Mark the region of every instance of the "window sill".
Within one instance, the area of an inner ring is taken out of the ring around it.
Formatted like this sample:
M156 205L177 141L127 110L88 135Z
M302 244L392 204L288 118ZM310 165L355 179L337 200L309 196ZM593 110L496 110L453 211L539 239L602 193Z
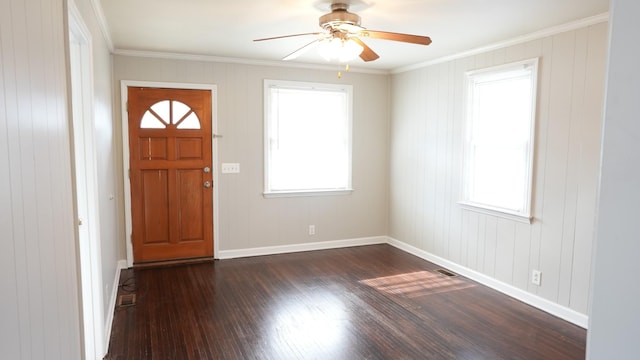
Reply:
M343 189L341 190L324 190L302 191L282 191L264 192L263 194L264 198L270 198L293 197L306 197L325 196L346 195L350 195L353 191L353 189Z
M464 209L475 212L507 219L512 220L523 223L530 224L532 223L532 216L513 212L503 209L495 208L475 203L461 201L457 203Z

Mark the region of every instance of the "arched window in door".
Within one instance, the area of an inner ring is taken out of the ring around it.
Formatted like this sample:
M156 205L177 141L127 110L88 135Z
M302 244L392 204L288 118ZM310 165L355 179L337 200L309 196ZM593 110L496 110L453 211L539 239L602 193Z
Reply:
M174 127L178 129L201 129L200 120L194 111L188 105L176 100L162 100L152 105L143 115L140 124L140 128L145 129L164 129L168 127Z

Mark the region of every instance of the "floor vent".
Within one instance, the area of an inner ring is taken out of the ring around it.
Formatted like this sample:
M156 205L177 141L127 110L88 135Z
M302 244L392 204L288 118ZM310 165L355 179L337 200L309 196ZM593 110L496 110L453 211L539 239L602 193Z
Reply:
M120 307L132 306L136 304L136 295L134 294L125 294L123 295L119 295L117 301L117 306Z
M454 277L458 275L443 269L439 269L436 271L442 274L450 277Z

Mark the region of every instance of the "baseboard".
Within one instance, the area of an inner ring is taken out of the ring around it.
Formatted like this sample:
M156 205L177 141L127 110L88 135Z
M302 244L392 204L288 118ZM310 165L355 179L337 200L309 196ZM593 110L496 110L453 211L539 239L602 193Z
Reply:
M357 238L353 239L329 241L277 246L251 248L247 249L229 250L220 250L218 253L218 259L227 259L245 257L279 254L297 252L331 249L358 246L381 244L387 243L387 237L383 236L377 236L375 237Z
M119 287L119 283L121 270L127 268L127 264L126 260L119 260L117 263L112 290L109 302L109 306L108 309L110 309L105 320L104 331L104 344L103 348L105 352L104 357L108 351L115 309L116 305L117 295Z
M588 325L588 316L571 309L548 300L486 275L390 237L384 236L371 237L287 245L231 250L221 250L218 254L218 259L227 259L298 252L380 244L387 244L431 262L505 294L541 310L581 327L587 329ZM115 309L118 281L120 270L126 267L126 260L119 261L110 308ZM108 345L113 317L113 311L106 323L105 336L105 344Z
M537 308L583 328L587 329L588 325L588 316L571 309L535 295L486 275L430 253L395 239L391 238L387 238L387 243L397 248L431 262L475 281Z

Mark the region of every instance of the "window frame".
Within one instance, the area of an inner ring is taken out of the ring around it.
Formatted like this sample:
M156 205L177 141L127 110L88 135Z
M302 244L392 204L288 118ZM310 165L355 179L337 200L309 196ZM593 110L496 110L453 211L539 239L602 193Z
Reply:
M465 72L465 110L461 181L460 196L458 203L462 208L477 212L496 216L530 224L533 216L532 206L535 148L535 135L537 112L538 66L539 58L534 58L525 60L492 67ZM470 197L470 186L473 180L470 176L472 133L474 117L474 87L478 84L518 77L516 76L508 76L508 73L514 72L529 68L531 83L530 95L531 107L529 126L529 135L525 167L526 175L525 184L524 205L521 211L473 201Z
M263 146L264 152L264 188L263 195L265 198L284 197L317 196L338 195L347 195L353 193L352 182L353 165L352 163L353 135L352 131L353 121L353 86L344 84L321 83L311 82L280 80L264 79L264 119L263 138L264 142ZM346 96L346 105L347 137L348 141L347 148L347 179L345 188L310 189L288 190L271 190L269 174L270 166L270 157L269 138L271 119L271 93L270 89L275 88L288 89L315 90L343 92Z

